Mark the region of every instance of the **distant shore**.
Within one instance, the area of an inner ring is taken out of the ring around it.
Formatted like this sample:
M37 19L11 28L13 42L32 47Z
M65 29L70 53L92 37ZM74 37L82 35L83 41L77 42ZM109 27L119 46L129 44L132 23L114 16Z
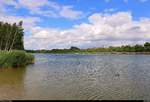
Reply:
M55 53L51 52L50 53L48 52L31 52L34 53L41 53L54 54L110 54L123 55L136 55L141 54L146 55L150 55L150 52L71 52L59 53L53 52Z
M130 55L135 54L141 54L150 55L150 52L109 52L107 53L116 54L124 54L129 55L132 54Z
M32 50L26 50L27 52L34 53L43 53L58 54L100 54L98 53L103 54L101 53L108 54L128 54L126 55L135 54L142 54L149 55L150 53L150 42L146 42L142 45L137 44L135 45L127 45L117 46L101 47L90 48L82 49L74 46L70 46L72 47L65 49L67 48L61 49L48 49Z

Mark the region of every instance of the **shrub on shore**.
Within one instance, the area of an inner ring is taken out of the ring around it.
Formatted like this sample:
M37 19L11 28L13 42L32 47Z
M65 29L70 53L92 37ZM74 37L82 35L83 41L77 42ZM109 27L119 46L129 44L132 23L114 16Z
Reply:
M0 68L13 67L23 67L28 64L34 63L34 56L31 54L27 53L24 51L1 51L0 54Z

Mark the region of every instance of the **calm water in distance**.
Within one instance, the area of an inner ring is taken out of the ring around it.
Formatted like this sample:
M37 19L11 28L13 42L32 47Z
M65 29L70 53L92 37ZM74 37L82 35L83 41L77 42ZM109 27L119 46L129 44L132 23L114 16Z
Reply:
M50 99L63 100L71 100L69 99L76 100L93 100L102 99L111 100L115 99L120 100L125 99L129 99L140 100L138 99L150 100L150 55L122 55L104 54L94 55L66 54L62 55L58 54L35 54L35 64L27 66L26 68L8 69L0 69L0 99L32 99L36 100L41 99L45 99L52 100Z

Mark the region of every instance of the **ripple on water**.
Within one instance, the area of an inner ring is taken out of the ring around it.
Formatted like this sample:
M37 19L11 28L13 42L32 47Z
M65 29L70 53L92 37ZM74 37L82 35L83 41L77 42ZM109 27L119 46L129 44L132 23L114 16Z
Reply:
M0 98L15 99L61 99L59 100L68 99L81 99L86 100L113 99L118 99L116 100L125 99L135 99L133 100L140 99L150 99L150 63L149 65L150 60L150 56L138 55L110 55L112 54L106 55L105 54L99 55L75 55L71 54L65 55L35 54L36 61L34 65L30 65L26 68L22 68L14 70L10 70L0 71ZM7 91L11 91L8 94Z

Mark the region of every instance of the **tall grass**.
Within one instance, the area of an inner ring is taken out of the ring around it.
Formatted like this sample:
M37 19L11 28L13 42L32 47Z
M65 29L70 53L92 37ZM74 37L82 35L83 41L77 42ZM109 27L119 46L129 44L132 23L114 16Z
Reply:
M28 64L34 63L34 56L31 54L27 53L24 51L19 51L15 50L17 51L8 51L10 52L6 51L0 51L0 68L13 67L23 67L27 65Z

